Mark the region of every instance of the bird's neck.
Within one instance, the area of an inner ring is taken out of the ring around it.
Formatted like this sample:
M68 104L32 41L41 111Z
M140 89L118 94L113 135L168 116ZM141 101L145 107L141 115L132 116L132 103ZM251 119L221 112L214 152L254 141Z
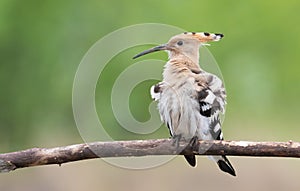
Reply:
M176 70L182 70L180 69L186 68L193 71L196 70L203 70L200 68L199 61L199 53L197 52L192 55L184 54L176 54L170 55L169 59L170 67L174 67L178 69Z
M166 82L170 85L172 86L177 84L177 82L184 81L188 79L191 75L193 73L198 73L202 71L198 63L198 59L197 62L194 61L188 57L184 55L177 55L172 57L171 57L165 66L163 74L164 80Z
M199 66L199 50L195 51L193 51L185 53L179 53L175 51L173 51L169 52L169 60L175 59L180 60L187 60L192 63L193 63L198 66Z

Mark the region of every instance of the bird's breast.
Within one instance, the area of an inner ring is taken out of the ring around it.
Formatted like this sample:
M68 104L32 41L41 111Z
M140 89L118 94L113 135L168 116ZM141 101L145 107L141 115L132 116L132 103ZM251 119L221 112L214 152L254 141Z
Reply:
M196 91L193 90L191 85L188 82L181 86L178 85L166 87L162 93L158 104L158 108L162 119L169 127L172 135L176 135L180 134L186 138L192 138L195 134L198 127L199 127L202 120L199 112L200 107L198 102L195 98Z

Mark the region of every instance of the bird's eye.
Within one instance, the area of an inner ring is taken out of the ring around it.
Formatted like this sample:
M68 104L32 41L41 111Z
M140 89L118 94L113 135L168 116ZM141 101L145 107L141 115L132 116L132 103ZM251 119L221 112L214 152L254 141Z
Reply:
M180 46L183 45L183 41L178 41L177 44L178 45Z

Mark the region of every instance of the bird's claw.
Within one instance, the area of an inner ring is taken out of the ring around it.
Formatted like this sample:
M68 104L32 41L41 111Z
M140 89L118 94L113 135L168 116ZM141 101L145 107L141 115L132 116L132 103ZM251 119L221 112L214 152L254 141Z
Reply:
M188 145L186 146L192 148L194 150L196 150L198 146L198 140L199 140L197 136L193 136L195 137L192 137L189 141ZM179 145L179 144L181 140L185 140L186 139L182 138L182 135L175 135L172 137L173 143L172 141L172 146L176 146L178 149Z
M199 140L197 136L195 136L191 138L189 144L189 148L190 146L193 150L197 150L199 142L198 143Z
M176 135L172 136L172 140L173 140L172 146L176 146L178 149L180 141L182 138L183 137L179 134L180 135Z

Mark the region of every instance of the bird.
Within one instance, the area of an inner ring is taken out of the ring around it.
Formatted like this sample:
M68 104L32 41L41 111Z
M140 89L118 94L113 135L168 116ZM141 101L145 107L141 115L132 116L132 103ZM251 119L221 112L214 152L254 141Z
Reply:
M199 48L210 42L218 41L225 36L220 33L198 32L185 32L174 36L165 44L159 45L144 51L133 57L134 59L153 52L164 51L168 52L168 60L163 69L163 80L150 88L151 97L157 104L161 119L168 127L171 137L177 140L184 140L194 142L200 140L223 140L220 117L225 112L226 98L226 92L222 80L215 75L203 70L199 64ZM226 156L223 155L219 156L208 156L215 161L221 170L233 176L236 176L236 172ZM187 161L192 167L196 167L196 159L194 154L184 155Z

